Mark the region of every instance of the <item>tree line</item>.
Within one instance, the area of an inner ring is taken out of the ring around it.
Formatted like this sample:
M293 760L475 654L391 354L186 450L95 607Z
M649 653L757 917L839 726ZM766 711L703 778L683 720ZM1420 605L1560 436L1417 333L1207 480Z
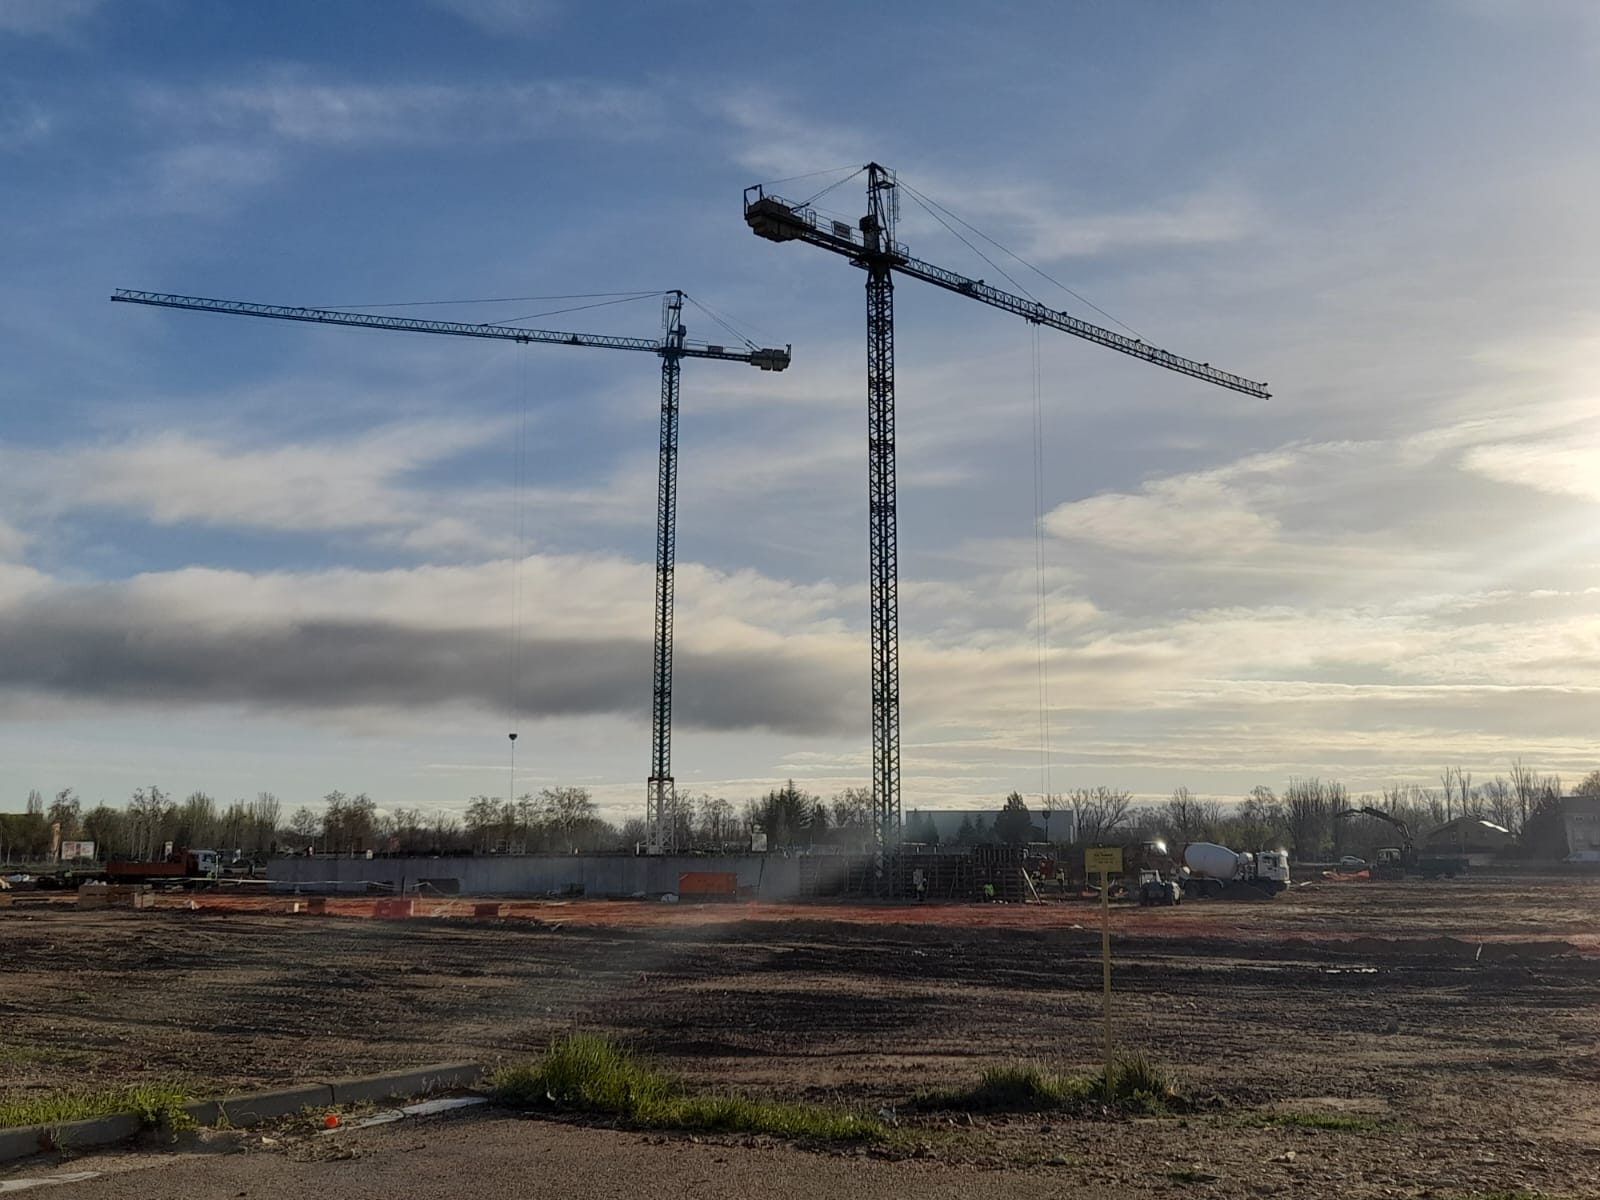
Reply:
M269 792L224 804L197 790L181 800L155 786L137 789L121 809L102 803L88 809L71 787L48 799L32 790L22 813L0 813L0 862L43 862L63 841L93 841L96 858L158 859L166 845L254 854L275 852L441 854L632 852L648 841L648 827L638 816L617 824L604 820L586 788L560 786L508 800L478 794L459 813L400 806L382 809L368 793L329 792L318 809L302 805L286 816L278 798ZM1445 768L1438 788L1406 784L1352 798L1343 783L1317 778L1292 778L1281 793L1259 785L1237 802L1198 797L1182 786L1161 802L1139 801L1127 790L1101 786L1036 797L1032 806L1015 791L998 804L993 817L966 821L945 845L1022 844L1034 836L1034 814L1072 813L1073 843L1087 845L1162 839L1173 845L1212 840L1241 850L1282 846L1303 862L1367 851L1395 840L1393 827L1369 817L1336 815L1363 807L1377 807L1406 822L1417 837L1457 817L1491 821L1517 836L1529 856L1558 857L1565 853L1561 779L1525 767L1519 759L1508 774L1477 782L1461 767ZM826 799L790 781L737 805L724 798L681 791L668 797L667 849L682 852L747 851L758 834L770 849L866 850L873 842L873 804L868 788L847 788ZM942 841L930 818L913 810L905 819L904 840L936 846ZM1587 775L1572 794L1600 798L1600 769ZM1066 843L1064 821L1056 823L1054 841Z

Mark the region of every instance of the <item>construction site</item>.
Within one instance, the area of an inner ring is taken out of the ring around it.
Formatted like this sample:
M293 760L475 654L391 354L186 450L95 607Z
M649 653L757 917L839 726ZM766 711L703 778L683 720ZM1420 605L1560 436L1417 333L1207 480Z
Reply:
M595 1195L950 1200L975 1196L1552 1200L1600 1197L1600 707L1592 221L1593 23L1583 6L1383 5L1357 15L1245 5L775 10L680 6L597 16L556 0L406 0L377 15L293 0L275 7L0 0L0 48L16 81L0 119L0 151L20 182L0 332L12 353L0 437L0 781L26 801L0 816L0 1195L586 1200Z
M1124 902L1112 907L1114 1035L1119 1053L1143 1054L1172 1072L1189 1100L1181 1113L1154 1119L1014 1113L919 1116L912 1099L1009 1061L1089 1068L1097 1061L1101 976L1097 904L806 903L414 899L162 893L145 907L81 912L69 895L36 893L0 912L7 1092L186 1077L222 1092L455 1057L492 1064L528 1058L573 1029L612 1035L700 1087L892 1112L910 1139L900 1156L1039 1173L1057 1186L1125 1197L1169 1190L1185 1171L1225 1194L1334 1194L1353 1197L1501 1194L1593 1195L1600 1187L1593 1132L1600 1117L1600 880L1535 876L1298 886L1268 904L1196 904L1155 910Z

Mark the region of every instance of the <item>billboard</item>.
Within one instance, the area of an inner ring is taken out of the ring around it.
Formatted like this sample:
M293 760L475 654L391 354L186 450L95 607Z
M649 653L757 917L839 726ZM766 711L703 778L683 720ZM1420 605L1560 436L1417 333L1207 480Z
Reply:
M65 861L70 861L78 859L93 859L95 855L95 841L61 841L60 846L60 860Z

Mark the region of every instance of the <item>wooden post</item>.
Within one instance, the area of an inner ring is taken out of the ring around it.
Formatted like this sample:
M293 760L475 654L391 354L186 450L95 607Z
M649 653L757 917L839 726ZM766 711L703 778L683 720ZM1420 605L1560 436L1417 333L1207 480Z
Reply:
M1103 1053L1104 1065L1103 1082L1104 1100L1109 1104L1112 1098L1111 970L1109 909L1109 884L1113 874L1121 876L1123 866L1121 847L1087 849L1085 853L1085 875L1098 871L1101 876L1103 998Z
M1102 930L1104 1077L1107 1102L1110 1100L1112 1060L1111 993L1111 968L1109 914L1109 871L1102 871Z

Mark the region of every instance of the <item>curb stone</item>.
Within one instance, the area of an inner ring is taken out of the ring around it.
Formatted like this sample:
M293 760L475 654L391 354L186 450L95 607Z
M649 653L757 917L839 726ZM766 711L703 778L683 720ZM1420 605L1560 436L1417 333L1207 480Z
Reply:
M213 1126L223 1120L241 1129L276 1117L293 1116L307 1108L411 1096L472 1086L482 1078L483 1068L477 1063L441 1063L414 1069L194 1102L184 1106L184 1111L200 1125ZM0 1163L22 1159L54 1148L81 1149L118 1143L136 1135L143 1126L136 1114L126 1113L73 1122L0 1129Z
M48 1134L48 1130L39 1126L26 1126L4 1129L0 1129L0 1163L27 1157L40 1152L47 1148L44 1140Z
M333 1081L331 1085L333 1104L338 1105L427 1095L432 1092L473 1086L482 1078L483 1068L476 1063L440 1063L404 1071L393 1072L381 1075Z
M71 1149L104 1145L122 1141L135 1136L143 1126L141 1119L132 1113L120 1113L101 1117L64 1123L51 1127L46 1135L56 1148Z
M217 1103L228 1123L236 1128L245 1128L271 1119L294 1115L307 1108L332 1104L332 1087L324 1083L304 1085L264 1092L222 1097Z

